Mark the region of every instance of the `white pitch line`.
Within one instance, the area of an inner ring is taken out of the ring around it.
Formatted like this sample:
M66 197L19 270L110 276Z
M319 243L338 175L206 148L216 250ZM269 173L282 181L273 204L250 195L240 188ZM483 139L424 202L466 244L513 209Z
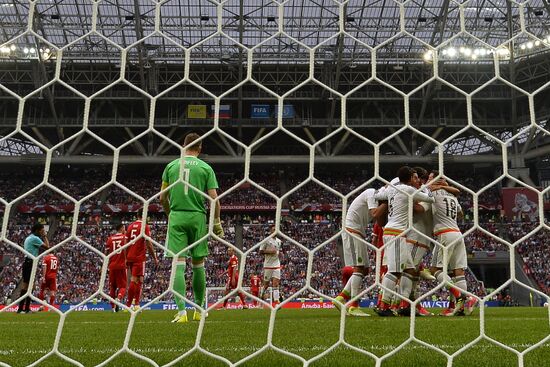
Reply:
M268 324L269 320L251 320L247 321L241 320L207 320L206 323L208 324L223 323L256 324L263 323ZM84 321L80 322L76 321L66 321L65 323L66 325L83 324L110 324L108 325L118 324L127 325L129 321L110 321L107 320L103 321ZM37 325L54 324L58 325L58 321L51 320L53 321L38 321L40 322L26 321L21 322L19 321L6 321L4 322L0 321L0 325L17 325L28 324ZM136 320L136 324L170 324L168 319L164 321L161 320L157 321L142 321Z
M60 348L60 352L67 354L81 354L85 353L102 354L111 354L121 350L118 348L88 348L82 347L80 348ZM263 346L241 346L213 347L203 346L207 351L214 352L253 352L258 350ZM138 353L182 353L187 352L190 348L172 347L166 347L158 348L149 347L145 348L131 348ZM27 348L23 350L5 349L0 349L0 356L18 355L45 354L52 350L50 349L31 349ZM286 347L278 344L278 346L290 352L301 352L322 351L326 350L327 345L318 345L295 347ZM369 351L375 350L382 351L394 350L398 345L356 345L356 346ZM432 344L441 349L458 349L464 346L464 344ZM507 345L515 349L524 349L534 345L527 343L515 343ZM499 347L492 345L475 345L470 348L486 350ZM405 350L428 349L425 346L415 344L406 346ZM538 348L550 348L550 343L545 343Z

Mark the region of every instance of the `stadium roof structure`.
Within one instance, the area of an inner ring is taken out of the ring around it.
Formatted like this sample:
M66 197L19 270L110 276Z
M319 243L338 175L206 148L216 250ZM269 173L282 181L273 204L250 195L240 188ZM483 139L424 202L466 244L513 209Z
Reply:
M472 0L467 2L448 0L411 0L403 3L403 29L426 44L437 46L461 32L459 3L463 3L464 29L489 46L498 47L521 31L521 20L523 16L531 34L542 39L548 36L550 21L548 14L550 7L547 0L527 1L521 9L518 3L502 0ZM279 2L264 0L247 1L241 0L228 0L222 3L221 30L228 36L247 47L252 47L277 34L281 25L283 31L294 39L271 44L274 48L267 48L255 56L262 60L281 60L298 62L307 60L294 57L295 40L309 47L314 47L339 32L340 2L331 0L288 0L279 8ZM154 0L104 0L97 2L97 31L119 46L126 48L155 31L155 22L166 37L185 47L195 45L217 31L217 3L206 0L160 0L158 19ZM94 1L70 0L37 1L31 23L35 32L56 46L66 45L93 30ZM372 47L379 45L400 31L400 2L391 0L349 0L342 5L343 24L348 35ZM7 41L25 31L28 23L29 2L24 0L1 0L0 15L2 22L2 42ZM100 62L106 59L115 62L105 44L87 40L79 50L63 56L69 61ZM395 41L383 58L414 58L426 49L409 38ZM165 39L148 39L144 47L159 60L167 62L182 62L170 53L169 42ZM228 39L217 44L210 44L209 52L196 57L194 61L212 61L212 55L228 54ZM350 38L342 42L343 59L353 60L358 45ZM35 41L30 35L21 39L32 46ZM339 46L337 37L326 46Z
M403 3L392 0L349 0L342 5L343 25L348 35L372 47L379 45L400 31L400 6L403 6L403 29L426 44L437 46L462 31L459 4L463 2L464 30L492 47L500 46L521 31L521 17L525 19L529 31L533 36L543 38L548 36L550 21L547 14L549 7L547 0L534 0L526 2L521 9L518 3L502 0L473 0L466 2L450 0L411 0ZM123 48L127 47L155 31L155 22L166 37L185 47L195 45L218 30L217 4L208 0L172 0L160 1L158 19L155 9L156 2L152 0L104 0L97 2L97 14L96 31ZM288 0L279 8L279 2L267 0L246 1L242 0L228 0L222 3L221 29L225 35L248 47L254 46L279 32L279 26L288 35L307 46L313 47L338 33L340 28L340 2L331 0ZM31 23L35 32L54 45L61 46L68 44L92 31L93 25L94 2L78 0L48 0L36 2ZM0 4L0 14L2 21L2 38L4 42L22 33L27 29L30 2L23 0L3 0ZM88 49L82 49L82 54L65 55L74 61L85 55L84 62L91 62L96 51L105 58L109 56L102 44L87 42ZM415 52L424 51L409 39L393 43L392 53L414 56ZM171 61L166 42L151 41L146 43L162 60ZM353 57L354 50L349 40L344 43L344 56ZM212 46L217 55L224 54L226 43ZM278 56L279 53L262 52L258 57L267 59ZM278 51L293 53L283 45L277 46ZM22 39L33 45L32 36Z
M311 143L340 127L343 119L350 128L376 142L400 128L406 121L426 135L441 142L470 123L503 140L529 129L514 142L514 149L529 158L543 154L547 137L541 129L528 128L533 121L544 127L550 113L550 91L537 92L531 107L528 95L546 84L550 75L550 3L546 0L533 0L522 3L502 0L414 0L403 2L388 0L314 0L262 1L228 0L220 4L204 0L169 0L160 2L140 0L37 0L34 6L23 0L0 0L0 83L12 93L27 97L22 115L18 117L20 103L7 91L0 90L0 134L6 137L20 117L24 131L48 147L80 131L85 112L91 129L119 144L140 134L153 118L156 129L167 136L177 136L190 127L206 131L212 126L212 118L189 120L185 110L188 104L214 105L211 95L186 82L165 93L185 76L214 95L221 95L250 75L255 82L248 82L223 97L220 103L232 105L232 119L221 121L222 129L243 142L251 143L276 126L276 118L254 119L249 113L252 104L278 105L276 94L285 96L285 103L292 104L297 114L283 124ZM460 155L464 161L497 161L499 145L481 131L470 129L444 144L445 155ZM383 146L381 154L390 160L433 160L434 144L418 133L405 132ZM170 147L151 135L151 141L135 144L136 159L165 160ZM339 162L338 155L352 157L354 137L347 134L322 153L326 162ZM220 161L239 160L239 152L221 137L215 144ZM58 154L81 152L98 159L103 152L101 144L86 143ZM272 141L269 153L289 152L286 141ZM98 92L86 113L82 97L63 83L88 96ZM160 95L153 115L148 95ZM346 96L346 112L342 114L341 97L324 86ZM403 109L404 95L408 93L408 112ZM49 84L58 71L61 82ZM436 64L440 79L432 80ZM288 161L309 159L306 154ZM494 79L497 67L502 80Z

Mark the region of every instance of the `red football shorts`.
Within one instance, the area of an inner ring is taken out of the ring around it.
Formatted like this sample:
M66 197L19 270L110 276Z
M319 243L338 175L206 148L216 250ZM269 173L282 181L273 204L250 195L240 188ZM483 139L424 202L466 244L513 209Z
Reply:
M237 287L237 279L231 279L227 281L226 285L226 289L231 290L236 289Z
M126 269L110 269L109 272L109 283L110 287L113 287L119 289L128 287L127 286L127 274Z
M128 267L131 271L131 275L135 277L143 277L145 272L145 262L134 262L132 263L127 263Z
M258 297L259 295L259 288L252 288L250 291L250 292L253 296Z
M41 285L41 290L45 290L47 289L51 291L57 291L56 278L45 278Z

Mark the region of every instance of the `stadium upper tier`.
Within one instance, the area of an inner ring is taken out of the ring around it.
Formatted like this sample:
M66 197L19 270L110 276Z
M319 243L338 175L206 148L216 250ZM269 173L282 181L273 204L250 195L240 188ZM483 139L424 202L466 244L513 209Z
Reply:
M550 6L543 0L525 2L453 1L404 1L381 0L319 1L226 1L219 3L198 0L85 2L76 0L48 1L2 0L0 7L0 109L0 161L4 163L40 162L46 155L29 137L49 148L73 136L64 147L55 147L53 162L100 164L110 159L108 148L90 137L75 136L85 124L100 137L117 147L141 134L152 122L157 132L176 140L191 128L206 132L214 126L214 96L220 96L220 129L246 145L260 138L276 126L278 102L291 106L294 113L282 116L284 126L309 143L315 143L344 124L376 143L408 123L421 132L405 131L381 147L380 160L434 162L438 149L425 136L442 141L464 127L473 127L440 147L451 161L502 161L501 146L472 124L503 140L522 132L531 138L506 144L510 160L535 160L550 153L544 134L533 123L544 127L549 115L548 96ZM153 132L129 145L133 155L120 154L120 162L165 162L178 152ZM355 153L349 151L353 136L335 137L332 150L319 143L320 162L350 162ZM234 164L245 160L241 149L219 137L222 152L209 152L214 160ZM265 162L280 149L289 152L294 143L273 139L266 145L269 154L257 153ZM306 163L310 156L294 152L280 159L289 163ZM28 136L7 136L17 124ZM271 110L262 116L252 113L256 104ZM373 153L362 153L363 162L373 162ZM201 106L201 113L192 115L193 106ZM88 105L84 98L94 95Z

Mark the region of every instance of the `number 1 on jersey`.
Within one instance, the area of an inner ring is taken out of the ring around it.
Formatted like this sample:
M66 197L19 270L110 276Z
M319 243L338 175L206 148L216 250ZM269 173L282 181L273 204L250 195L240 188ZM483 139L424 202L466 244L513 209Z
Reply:
M190 169L183 169L183 181L187 184L183 185L185 186L184 190L184 194L187 195L188 195L189 187L189 183Z

